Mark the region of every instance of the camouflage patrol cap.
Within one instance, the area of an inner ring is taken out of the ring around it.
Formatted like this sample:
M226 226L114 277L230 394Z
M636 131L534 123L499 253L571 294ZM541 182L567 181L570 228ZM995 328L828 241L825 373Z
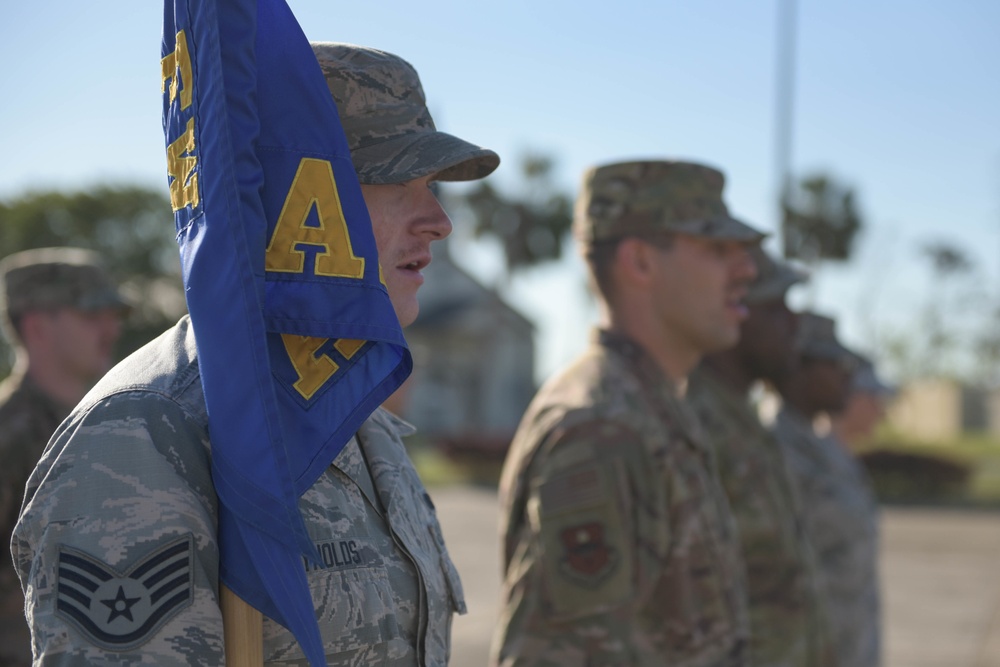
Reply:
M83 310L95 310L109 307L127 309L129 305L105 271L97 253L79 248L56 247L28 250L10 255L0 260L0 310L9 323L27 312L65 307L73 307Z
M395 55L374 49L344 43L314 42L312 46L337 106L359 180L364 184L391 184L435 174L441 181L467 181L485 177L496 169L500 160L496 153L443 132L437 131L426 104L426 100L417 72L409 63Z
M802 356L854 365L856 361L855 355L840 343L836 335L836 330L835 322L832 318L811 312L798 313L797 349Z
M676 161L649 160L614 163L595 167L585 173L574 216L574 233L581 242L590 243L629 236L642 236L658 232L671 232L703 237L750 242L759 242L766 235L731 216L722 198L724 175L716 169L696 163Z
M744 301L749 304L766 302L783 298L786 293L793 285L803 282L808 279L808 273L786 262L775 260L759 246L753 246L748 250L757 267L757 277L749 287Z

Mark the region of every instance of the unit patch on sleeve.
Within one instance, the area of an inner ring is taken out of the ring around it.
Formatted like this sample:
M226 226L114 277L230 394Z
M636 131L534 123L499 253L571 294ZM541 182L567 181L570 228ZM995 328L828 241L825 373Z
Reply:
M625 504L629 491L628 478L621 459L613 458L598 465L576 466L553 475L537 488L533 509L529 509L540 543L537 553L545 599L550 611L557 617L569 618L605 612L629 601L636 593L634 582L636 546L632 531L631 514Z
M114 651L127 651L142 645L167 621L193 601L193 548L191 535L187 535L153 550L123 573L86 553L66 546L60 546L57 582L57 615L78 629L97 646Z
M560 536L564 551L560 563L561 570L568 576L585 585L597 585L612 572L618 561L617 551L605 542L604 526L596 521L569 527L561 531Z

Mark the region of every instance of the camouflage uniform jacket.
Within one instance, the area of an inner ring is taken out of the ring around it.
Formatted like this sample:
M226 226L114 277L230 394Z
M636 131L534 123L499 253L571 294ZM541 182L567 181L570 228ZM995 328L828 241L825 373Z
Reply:
M8 546L19 513L25 486L50 437L70 411L71 406L65 406L55 401L41 390L28 376L19 373L10 376L0 384L0 530L4 539L3 544ZM13 562L6 552L0 562L0 667L7 665L28 665L31 660L30 636L24 613L24 599Z
M193 334L187 318L111 371L63 424L31 478L11 549L26 593L34 652L43 665L137 664L178 665L223 665L223 625L218 601L217 501L210 474L210 444ZM402 423L380 409L364 425L318 481L302 497L299 503L322 564L307 571L329 665L446 665L450 650L450 628L453 611L466 611L460 583L446 550L433 507L401 444ZM264 620L264 651L266 664L304 664L303 655L289 632L269 619Z
M694 418L657 365L637 345L608 332L599 332L599 341L563 373L548 382L528 408L505 463L500 492L504 571L501 618L493 648L493 661L502 665L667 665L683 667L746 666L746 642L748 634L743 571L731 516Z
M746 568L751 638L749 643L753 667L827 667L834 664L829 639L829 628L820 602L817 563L803 531L801 510L796 501L783 455L774 437L762 423L748 399L729 388L705 368L699 368L690 378L687 397L707 435L715 453L720 477L736 522Z
M880 602L877 570L878 540L878 508L865 472L846 448L832 438L821 438L816 435L809 420L789 406L784 406L777 416L774 431L784 451L804 511L806 532L819 562L821 588L832 630L832 638L837 654L837 664L843 667L876 667L880 662Z

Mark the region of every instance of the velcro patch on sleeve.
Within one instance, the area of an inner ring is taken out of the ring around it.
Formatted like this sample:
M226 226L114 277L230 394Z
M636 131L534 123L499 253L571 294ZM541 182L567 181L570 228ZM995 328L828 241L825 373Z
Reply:
M540 487L540 497L543 516L547 516L599 505L606 501L605 495L606 491L600 471L596 465L571 472L547 481Z
M95 645L111 651L128 651L145 643L169 620L193 601L193 542L190 534L155 549L123 572L84 552L64 545L59 546L56 614L76 628Z
M607 531L606 526L601 521L590 521L563 528L558 534L563 549L558 568L568 577L577 580L582 584L588 586L597 585L613 572L620 559L619 549L609 544L606 537Z
M609 611L634 597L633 587L635 547L632 536L632 523L627 502L627 481L620 461L611 460L566 472L545 482L539 490L538 525L544 583L548 603L555 614L564 617L574 617Z

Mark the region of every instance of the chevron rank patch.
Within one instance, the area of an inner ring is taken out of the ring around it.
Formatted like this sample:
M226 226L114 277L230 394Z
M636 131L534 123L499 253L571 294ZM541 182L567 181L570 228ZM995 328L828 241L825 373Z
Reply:
M193 601L192 536L189 534L154 550L123 573L84 552L60 545L59 554L56 614L78 629L96 645L111 651L127 651L142 645L167 621Z

